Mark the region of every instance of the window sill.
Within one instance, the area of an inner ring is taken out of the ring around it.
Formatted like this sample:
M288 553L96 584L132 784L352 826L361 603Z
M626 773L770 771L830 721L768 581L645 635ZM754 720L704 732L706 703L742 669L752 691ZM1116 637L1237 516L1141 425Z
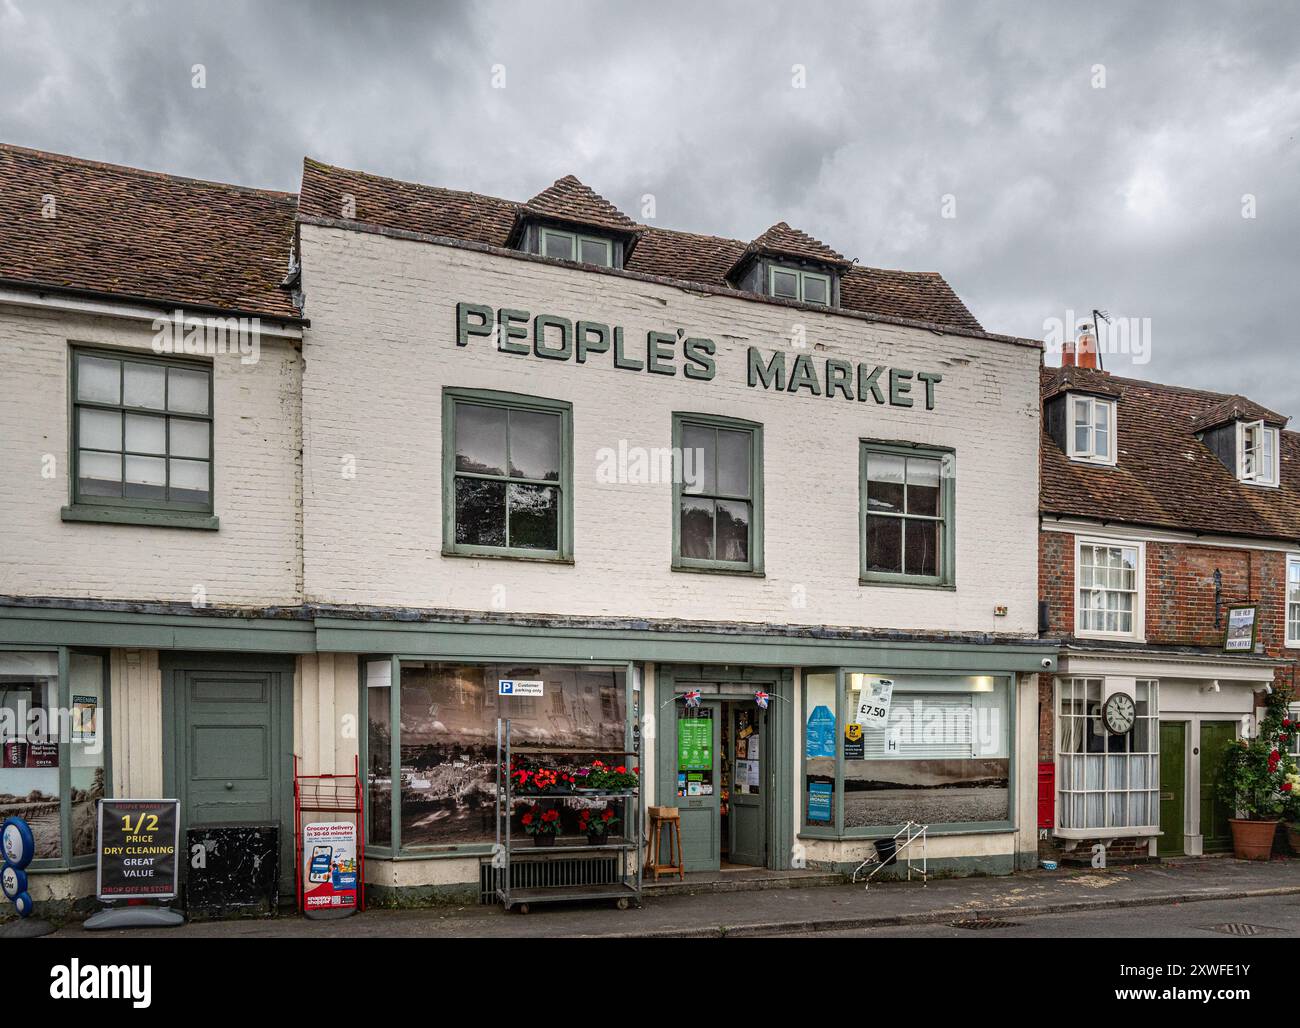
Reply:
M572 557L560 556L528 555L513 552L491 553L467 552L445 548L441 550L442 557L477 560L504 560L566 565L572 566L576 563Z
M214 515L195 512L74 504L61 508L60 517L64 522L76 522L146 526L150 527L194 529L215 531L219 529L219 518Z
M1163 834L1159 826L1145 826L1129 827L1111 826L1103 828L1071 829L1054 828L1052 833L1055 838L1079 840L1158 837Z
M837 832L833 829L819 830L808 826L797 832L796 838L824 841L849 842L854 843L892 837L902 825L847 829ZM927 833L928 837L1006 834L1016 832L1015 826L1010 822L991 822L968 825L957 824L941 825L931 825Z
M761 569L737 567L733 568L723 566L715 567L699 566L675 563L671 567L671 571L678 572L735 576L757 578L765 578L765 572Z
M904 579L895 580L882 578L859 577L859 586L919 589L956 592L956 583L908 581Z

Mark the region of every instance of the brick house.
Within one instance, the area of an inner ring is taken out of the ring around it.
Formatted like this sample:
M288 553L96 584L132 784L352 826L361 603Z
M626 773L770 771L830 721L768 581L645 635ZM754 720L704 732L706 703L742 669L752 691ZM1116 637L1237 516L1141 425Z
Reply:
M1042 371L1040 621L1045 637L1060 640L1058 675L1040 680L1040 851L1045 855L1092 859L1096 843L1104 843L1111 858L1192 855L1230 849L1229 813L1212 786L1224 742L1252 733L1266 696L1274 689L1292 695L1300 642L1300 435L1285 430L1286 418L1244 398L1117 377L1098 369L1090 334L1064 353L1063 366ZM1257 608L1253 641L1248 632L1249 612L1239 613L1231 642L1226 635L1232 609L1239 606Z

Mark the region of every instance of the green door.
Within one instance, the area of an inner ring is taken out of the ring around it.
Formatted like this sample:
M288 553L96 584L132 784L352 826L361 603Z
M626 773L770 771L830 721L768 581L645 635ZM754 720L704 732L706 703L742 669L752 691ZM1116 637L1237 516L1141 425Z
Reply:
M1204 853L1224 852L1233 849L1229 821L1234 812L1218 797L1217 780L1223 762L1223 754L1227 744L1236 738L1236 721L1202 721L1200 728L1200 798L1201 830Z
M717 701L703 700L697 708L677 704L676 735L676 799L672 801L679 807L685 871L717 871L720 867L720 795L722 790L719 747L722 704Z
M1182 855L1184 851L1185 813L1186 722L1160 722L1160 783L1159 788L1160 806L1159 810L1161 835L1157 841L1158 856Z
M756 866L766 866L766 819L767 787L762 771L766 766L767 734L765 730L767 711L761 710L756 703L732 703L727 705L731 722L728 733L730 781L728 787L729 863Z
M177 666L170 669L170 683L165 695L166 789L181 800L181 835L191 826L251 822L279 824L281 887L292 889L293 873L292 769L291 760L292 672L233 666Z

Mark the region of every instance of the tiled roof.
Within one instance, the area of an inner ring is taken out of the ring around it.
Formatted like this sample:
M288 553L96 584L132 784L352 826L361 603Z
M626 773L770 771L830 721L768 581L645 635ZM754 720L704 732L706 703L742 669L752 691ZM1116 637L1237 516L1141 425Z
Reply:
M581 182L574 175L566 175L523 205L521 212L540 217L550 218L575 224L601 228L618 233L634 233L640 227L610 203Z
M807 259L834 266L844 266L850 263L844 256L822 242L782 221L773 225L753 240L746 249L746 254L767 254Z
M519 212L529 205L476 194L405 182L305 160L299 207L303 217L336 220L352 220L376 227L413 232L500 247L508 246ZM939 274L881 270L854 265L844 270L841 285L842 309L884 317L920 321L976 332L984 330ZM742 241L639 225L630 221L615 231L638 231L637 241L624 266L629 271L712 288L730 288L728 274L748 248ZM345 194L355 199L355 213L346 215ZM557 189L569 176L550 188Z
M1044 428L1040 442L1041 474L1040 509L1047 514L1073 516L1179 530L1300 541L1300 434L1281 431L1279 488L1244 485L1195 434L1197 421L1230 398L1217 393L1112 376L1098 370L1069 369L1080 387L1110 388L1117 397L1117 465L1109 467L1071 461ZM1060 369L1044 368L1040 379L1044 399L1056 389Z
M1260 421L1280 427L1286 425L1289 419L1238 394L1234 394L1215 405L1197 418L1193 424L1193 430L1200 431L1216 427L1235 420Z
M293 194L188 179L0 144L0 278L8 283L112 295L128 299L236 310L269 317L292 319L301 316L283 282L289 270L297 203ZM53 217L44 216L48 196L53 201Z

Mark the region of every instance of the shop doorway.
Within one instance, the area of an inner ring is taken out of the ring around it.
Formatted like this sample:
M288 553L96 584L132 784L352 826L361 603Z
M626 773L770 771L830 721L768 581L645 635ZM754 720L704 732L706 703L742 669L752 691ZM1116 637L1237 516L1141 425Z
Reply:
M1227 744L1236 738L1236 721L1201 721L1199 742L1200 790L1200 828L1202 836L1202 852L1207 854L1232 850L1232 841L1229 819L1234 814L1218 795L1217 782Z
M163 705L164 792L180 799L182 844L189 827L251 823L278 823L281 889L293 889L292 730L293 663L271 660L246 661L235 657L165 655L161 662L164 676Z
M1157 843L1157 855L1162 856L1174 856L1184 854L1185 817L1186 749L1187 722L1160 722L1159 793L1160 800L1159 811L1161 835Z
M673 760L675 798L666 801L680 808L683 850L686 871L717 871L769 866L769 827L773 805L770 797L772 779L768 765L772 736L769 711L759 707L752 695L744 698L719 693L718 698L703 699L695 706L676 703Z

